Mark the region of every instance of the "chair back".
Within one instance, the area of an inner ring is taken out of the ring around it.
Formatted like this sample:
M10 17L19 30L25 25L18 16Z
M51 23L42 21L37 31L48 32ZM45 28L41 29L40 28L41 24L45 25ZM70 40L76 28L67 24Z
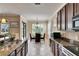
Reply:
M41 39L45 39L45 32L42 38L41 36Z
M30 40L32 40L32 37L30 32Z
M43 38L45 39L45 32Z

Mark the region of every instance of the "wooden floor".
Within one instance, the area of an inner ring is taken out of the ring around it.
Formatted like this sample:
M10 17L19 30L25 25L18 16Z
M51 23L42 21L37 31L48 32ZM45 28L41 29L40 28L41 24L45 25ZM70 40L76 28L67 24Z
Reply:
M35 40L31 40L33 41L28 41L28 51L27 56L53 56L53 55L49 46L50 45L45 44L44 40L40 40L42 41L39 43L35 43Z

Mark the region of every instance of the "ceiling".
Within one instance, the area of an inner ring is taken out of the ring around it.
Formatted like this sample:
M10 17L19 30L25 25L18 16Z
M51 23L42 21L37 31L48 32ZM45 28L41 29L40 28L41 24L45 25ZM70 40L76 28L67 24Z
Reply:
M0 3L0 13L5 13L3 14L7 13L11 13L20 15L24 16L27 20L37 20L38 19L40 21L48 20L50 16L51 17L63 3L41 3L40 5L36 5L33 3Z

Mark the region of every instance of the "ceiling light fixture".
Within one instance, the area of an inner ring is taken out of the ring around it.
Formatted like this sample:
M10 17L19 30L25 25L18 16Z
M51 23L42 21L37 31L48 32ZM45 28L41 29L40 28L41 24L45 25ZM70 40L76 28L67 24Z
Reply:
M4 18L2 18L1 23L7 23L7 20Z
M35 3L35 5L40 5L40 3Z

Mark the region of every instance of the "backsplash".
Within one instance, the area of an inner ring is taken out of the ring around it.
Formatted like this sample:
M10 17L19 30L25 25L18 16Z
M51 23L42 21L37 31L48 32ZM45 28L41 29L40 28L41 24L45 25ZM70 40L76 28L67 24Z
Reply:
M79 41L79 32L69 32L61 31L61 36L64 37L68 38L69 39Z

